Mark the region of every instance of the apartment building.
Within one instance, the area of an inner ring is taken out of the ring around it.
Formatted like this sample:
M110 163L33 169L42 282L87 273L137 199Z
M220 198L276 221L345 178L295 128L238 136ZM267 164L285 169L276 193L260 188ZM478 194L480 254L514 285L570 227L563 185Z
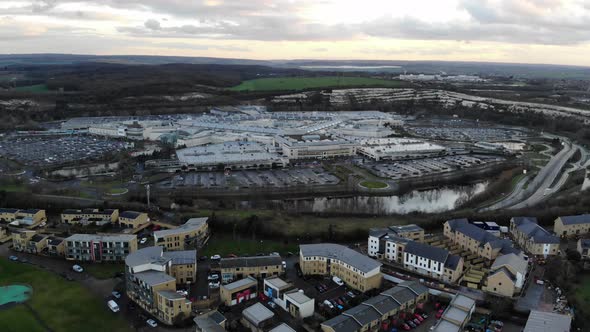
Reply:
M514 239L521 247L525 251L533 255L546 257L549 255L556 255L559 249L560 240L542 227L537 223L537 218L533 217L513 217L510 221L510 231Z
M131 211L124 211L119 214L118 223L123 227L133 228L137 228L149 222L150 220L147 213L143 212Z
M99 226L117 222L119 217L119 213L118 209L108 209L104 210L96 209L85 209L81 210L71 209L66 210L62 211L61 218L61 222L66 224L70 224L72 225L77 224L87 226L85 225L95 224Z
M590 239L579 239L577 242L577 250L580 254L582 259L586 259L590 258Z
M514 248L510 240L500 238L490 233L483 229L471 224L467 219L455 219L444 222L444 235L455 244L460 246L461 249L466 250L483 258L489 260L493 260L502 255L512 253L520 254L519 250Z
M382 322L395 318L400 313L404 311L412 311L418 303L423 303L427 301L428 297L428 289L417 281L404 281L396 286L383 292L376 296L365 301L359 305L350 309L335 317L322 323L320 328L325 332L347 332L370 331L377 330Z
M196 282L197 264L197 250L184 250L182 251L170 251L164 252L164 257L171 259L171 266L170 275L176 278L176 284L191 284Z
M336 276L343 280L348 286L363 292L380 287L382 279L382 274L380 270L382 264L345 246L328 243L316 244L300 245L300 256L299 261L303 274L308 275L327 275Z
M27 226L35 226L42 223L47 221L46 212L45 210L37 209L24 209L0 208L0 221L11 223L16 223L17 221L18 225Z
M33 236L37 235L37 232L33 230L20 229L12 232L12 242L14 250L23 252L26 251L30 247L29 242L33 237Z
M436 332L463 331L463 329L470 320L472 315L476 308L475 301L471 298L461 294L456 294L453 298L448 306L443 313L441 317L431 330L431 331Z
M450 254L448 250L413 241L410 241L405 247L403 254L403 265L405 269L440 280L451 283L455 282L462 276L464 262L462 257Z
M528 260L524 258L524 255L517 255L514 253L500 256L495 260L490 269L487 279L487 283L484 290L497 295L507 297L512 297L520 293L524 285L528 267Z
M172 276L174 258L167 257L167 252L164 252L162 247L148 247L136 251L129 254L125 259L125 273L126 291L129 298L151 314L164 324L170 325L174 324L177 320L190 317L191 307L191 302L176 291L177 278Z
M176 228L156 231L154 233L154 243L159 246L163 246L167 251L176 250L184 250L185 248L196 247L201 247L207 241L209 234L207 219L209 219L205 217L203 218L191 218L184 224Z
M314 312L315 301L304 294L304 291L296 288L291 284L277 277L272 277L264 280L264 294L280 307L291 314L291 316L298 319L302 319L308 317L313 316Z
M98 262L123 261L127 255L136 251L138 247L136 235L120 234L75 234L65 239L65 257L69 260Z
M12 236L11 235L8 231L8 228L6 227L0 226L0 243L4 243L12 240Z
M280 256L259 256L230 258L222 258L219 263L222 280L223 283L244 278L249 276L263 279L272 276L278 276L284 274L285 272L282 259Z
M236 305L248 300L256 298L258 294L258 282L256 278L249 276L244 278L233 282L228 284L221 285L220 290L220 296L221 302L227 306L231 306Z
M557 218L554 222L554 233L558 236L564 236L562 237L577 235L581 235L585 234L590 233L590 214L582 214L584 215L566 216L561 216Z
M422 242L424 239L424 229L414 224L398 226L390 226L386 228L373 228L369 230L368 251L369 256L383 259L386 251L385 248L387 239L397 237Z

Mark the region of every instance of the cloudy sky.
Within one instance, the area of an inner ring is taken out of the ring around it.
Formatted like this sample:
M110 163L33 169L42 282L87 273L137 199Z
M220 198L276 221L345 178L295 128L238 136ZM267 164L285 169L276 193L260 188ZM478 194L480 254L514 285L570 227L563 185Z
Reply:
M24 1L0 0L0 53L134 54L204 56L261 59L348 59L453 60L590 65L590 0L216 0L58 0Z

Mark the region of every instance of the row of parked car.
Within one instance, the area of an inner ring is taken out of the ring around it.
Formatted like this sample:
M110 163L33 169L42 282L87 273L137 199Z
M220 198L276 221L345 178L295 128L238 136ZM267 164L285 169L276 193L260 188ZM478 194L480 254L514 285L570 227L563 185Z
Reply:
M353 298L357 296L353 291L348 291L347 293L341 296L333 298L334 299L328 299L324 300L323 304L328 308L331 309L337 309L340 311L344 310L345 308L349 306L349 301Z

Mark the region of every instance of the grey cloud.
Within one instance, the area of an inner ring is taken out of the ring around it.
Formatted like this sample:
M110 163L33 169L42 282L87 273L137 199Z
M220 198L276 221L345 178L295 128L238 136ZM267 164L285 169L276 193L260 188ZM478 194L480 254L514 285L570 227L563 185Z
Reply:
M148 19L144 24L144 25L147 29L154 30L159 30L161 29L160 22L154 19Z
M43 0L39 1L36 1L32 3L31 8L32 12L35 13L40 13L45 12L52 9L56 6L57 2L57 0Z

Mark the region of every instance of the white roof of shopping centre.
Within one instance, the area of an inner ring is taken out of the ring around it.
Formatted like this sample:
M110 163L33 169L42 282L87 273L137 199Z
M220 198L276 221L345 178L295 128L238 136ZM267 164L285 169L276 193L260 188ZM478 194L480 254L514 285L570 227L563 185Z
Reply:
M281 158L276 152L271 152L270 148L262 144L254 142L227 142L220 144L214 144L206 146L200 146L177 150L177 157L182 164L200 165L225 164L260 161L277 160Z

